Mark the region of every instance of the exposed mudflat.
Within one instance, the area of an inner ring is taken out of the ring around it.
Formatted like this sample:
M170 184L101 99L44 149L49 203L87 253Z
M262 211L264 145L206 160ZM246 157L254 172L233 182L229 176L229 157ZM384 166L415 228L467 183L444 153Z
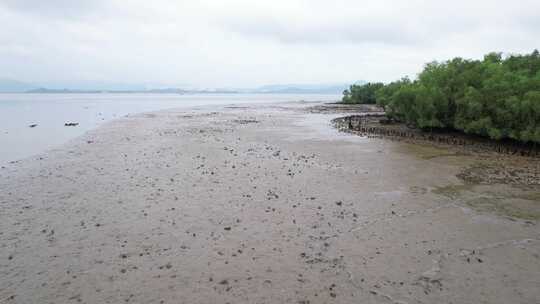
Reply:
M165 111L112 121L56 150L0 168L0 303L539 303L540 297L540 229L538 225L540 193L539 184L518 185L499 180L484 183L457 177L486 160L437 148L338 133L329 124L336 114L313 114L301 109L309 104L218 108L214 111Z

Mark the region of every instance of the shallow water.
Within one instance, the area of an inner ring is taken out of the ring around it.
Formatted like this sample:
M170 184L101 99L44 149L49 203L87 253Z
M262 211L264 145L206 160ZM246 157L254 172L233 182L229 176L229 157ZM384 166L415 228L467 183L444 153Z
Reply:
M265 103L285 101L334 101L340 98L336 95L325 95L307 94L303 95L289 94L198 94L185 95L169 94L0 94L0 164L31 156L60 145L107 121L120 117L137 113L173 108L183 108L207 105L220 105L242 103ZM64 127L65 122L75 122L79 124L75 127ZM29 128L33 124L38 124L33 128Z

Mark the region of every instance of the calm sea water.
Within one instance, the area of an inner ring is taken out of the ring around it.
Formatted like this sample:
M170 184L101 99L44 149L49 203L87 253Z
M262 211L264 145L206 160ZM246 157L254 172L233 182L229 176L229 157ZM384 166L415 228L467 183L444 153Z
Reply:
M173 108L187 108L197 106L234 104L245 103L261 103L295 101L303 100L308 101L335 101L341 97L336 95L315 95L311 94L301 95L279 94L205 94L195 95L157 94L0 94L0 164L29 157L60 145L107 121L130 114ZM76 122L80 124L75 127L64 127L65 122ZM30 124L38 124L33 128L29 128Z

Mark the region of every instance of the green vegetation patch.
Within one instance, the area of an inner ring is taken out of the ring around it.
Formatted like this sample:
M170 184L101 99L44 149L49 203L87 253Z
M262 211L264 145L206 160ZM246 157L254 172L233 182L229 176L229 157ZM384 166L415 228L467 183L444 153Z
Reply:
M480 211L491 212L501 215L528 220L536 220L540 219L540 203L536 201L527 200L519 198L508 197L504 198L482 197L478 197L464 202L470 207Z
M422 159L429 160L444 157L453 157L466 155L467 154L450 151L446 148L442 148L434 146L427 144L423 145L415 144L413 145L407 145L407 150L414 154L418 157Z
M384 87L384 83L368 83L363 85L353 85L347 90L343 92L344 96L343 97L342 102L346 104L376 104L376 92L380 89Z
M479 185L465 184L463 185L449 185L436 188L432 190L433 193L444 196L464 204L477 211L493 213L500 215L527 220L540 220L540 189L536 188L523 188L506 185Z
M472 190L473 186L469 184L459 185L450 185L439 187L435 187L432 191L433 193L447 197L451 199L455 199L459 198L462 194L463 192Z

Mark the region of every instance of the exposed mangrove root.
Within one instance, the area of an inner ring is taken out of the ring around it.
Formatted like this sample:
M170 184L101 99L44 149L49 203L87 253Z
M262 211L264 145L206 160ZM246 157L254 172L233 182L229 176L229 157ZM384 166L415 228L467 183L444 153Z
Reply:
M356 133L371 138L384 138L403 140L410 142L426 142L455 147L462 147L468 149L494 152L507 155L514 155L526 157L540 157L540 149L533 145L521 144L516 142L498 141L471 136L455 132L445 133L439 133L425 132L421 130L408 128L401 124L394 124L383 115L355 115L337 118L332 121L335 127L343 131Z

